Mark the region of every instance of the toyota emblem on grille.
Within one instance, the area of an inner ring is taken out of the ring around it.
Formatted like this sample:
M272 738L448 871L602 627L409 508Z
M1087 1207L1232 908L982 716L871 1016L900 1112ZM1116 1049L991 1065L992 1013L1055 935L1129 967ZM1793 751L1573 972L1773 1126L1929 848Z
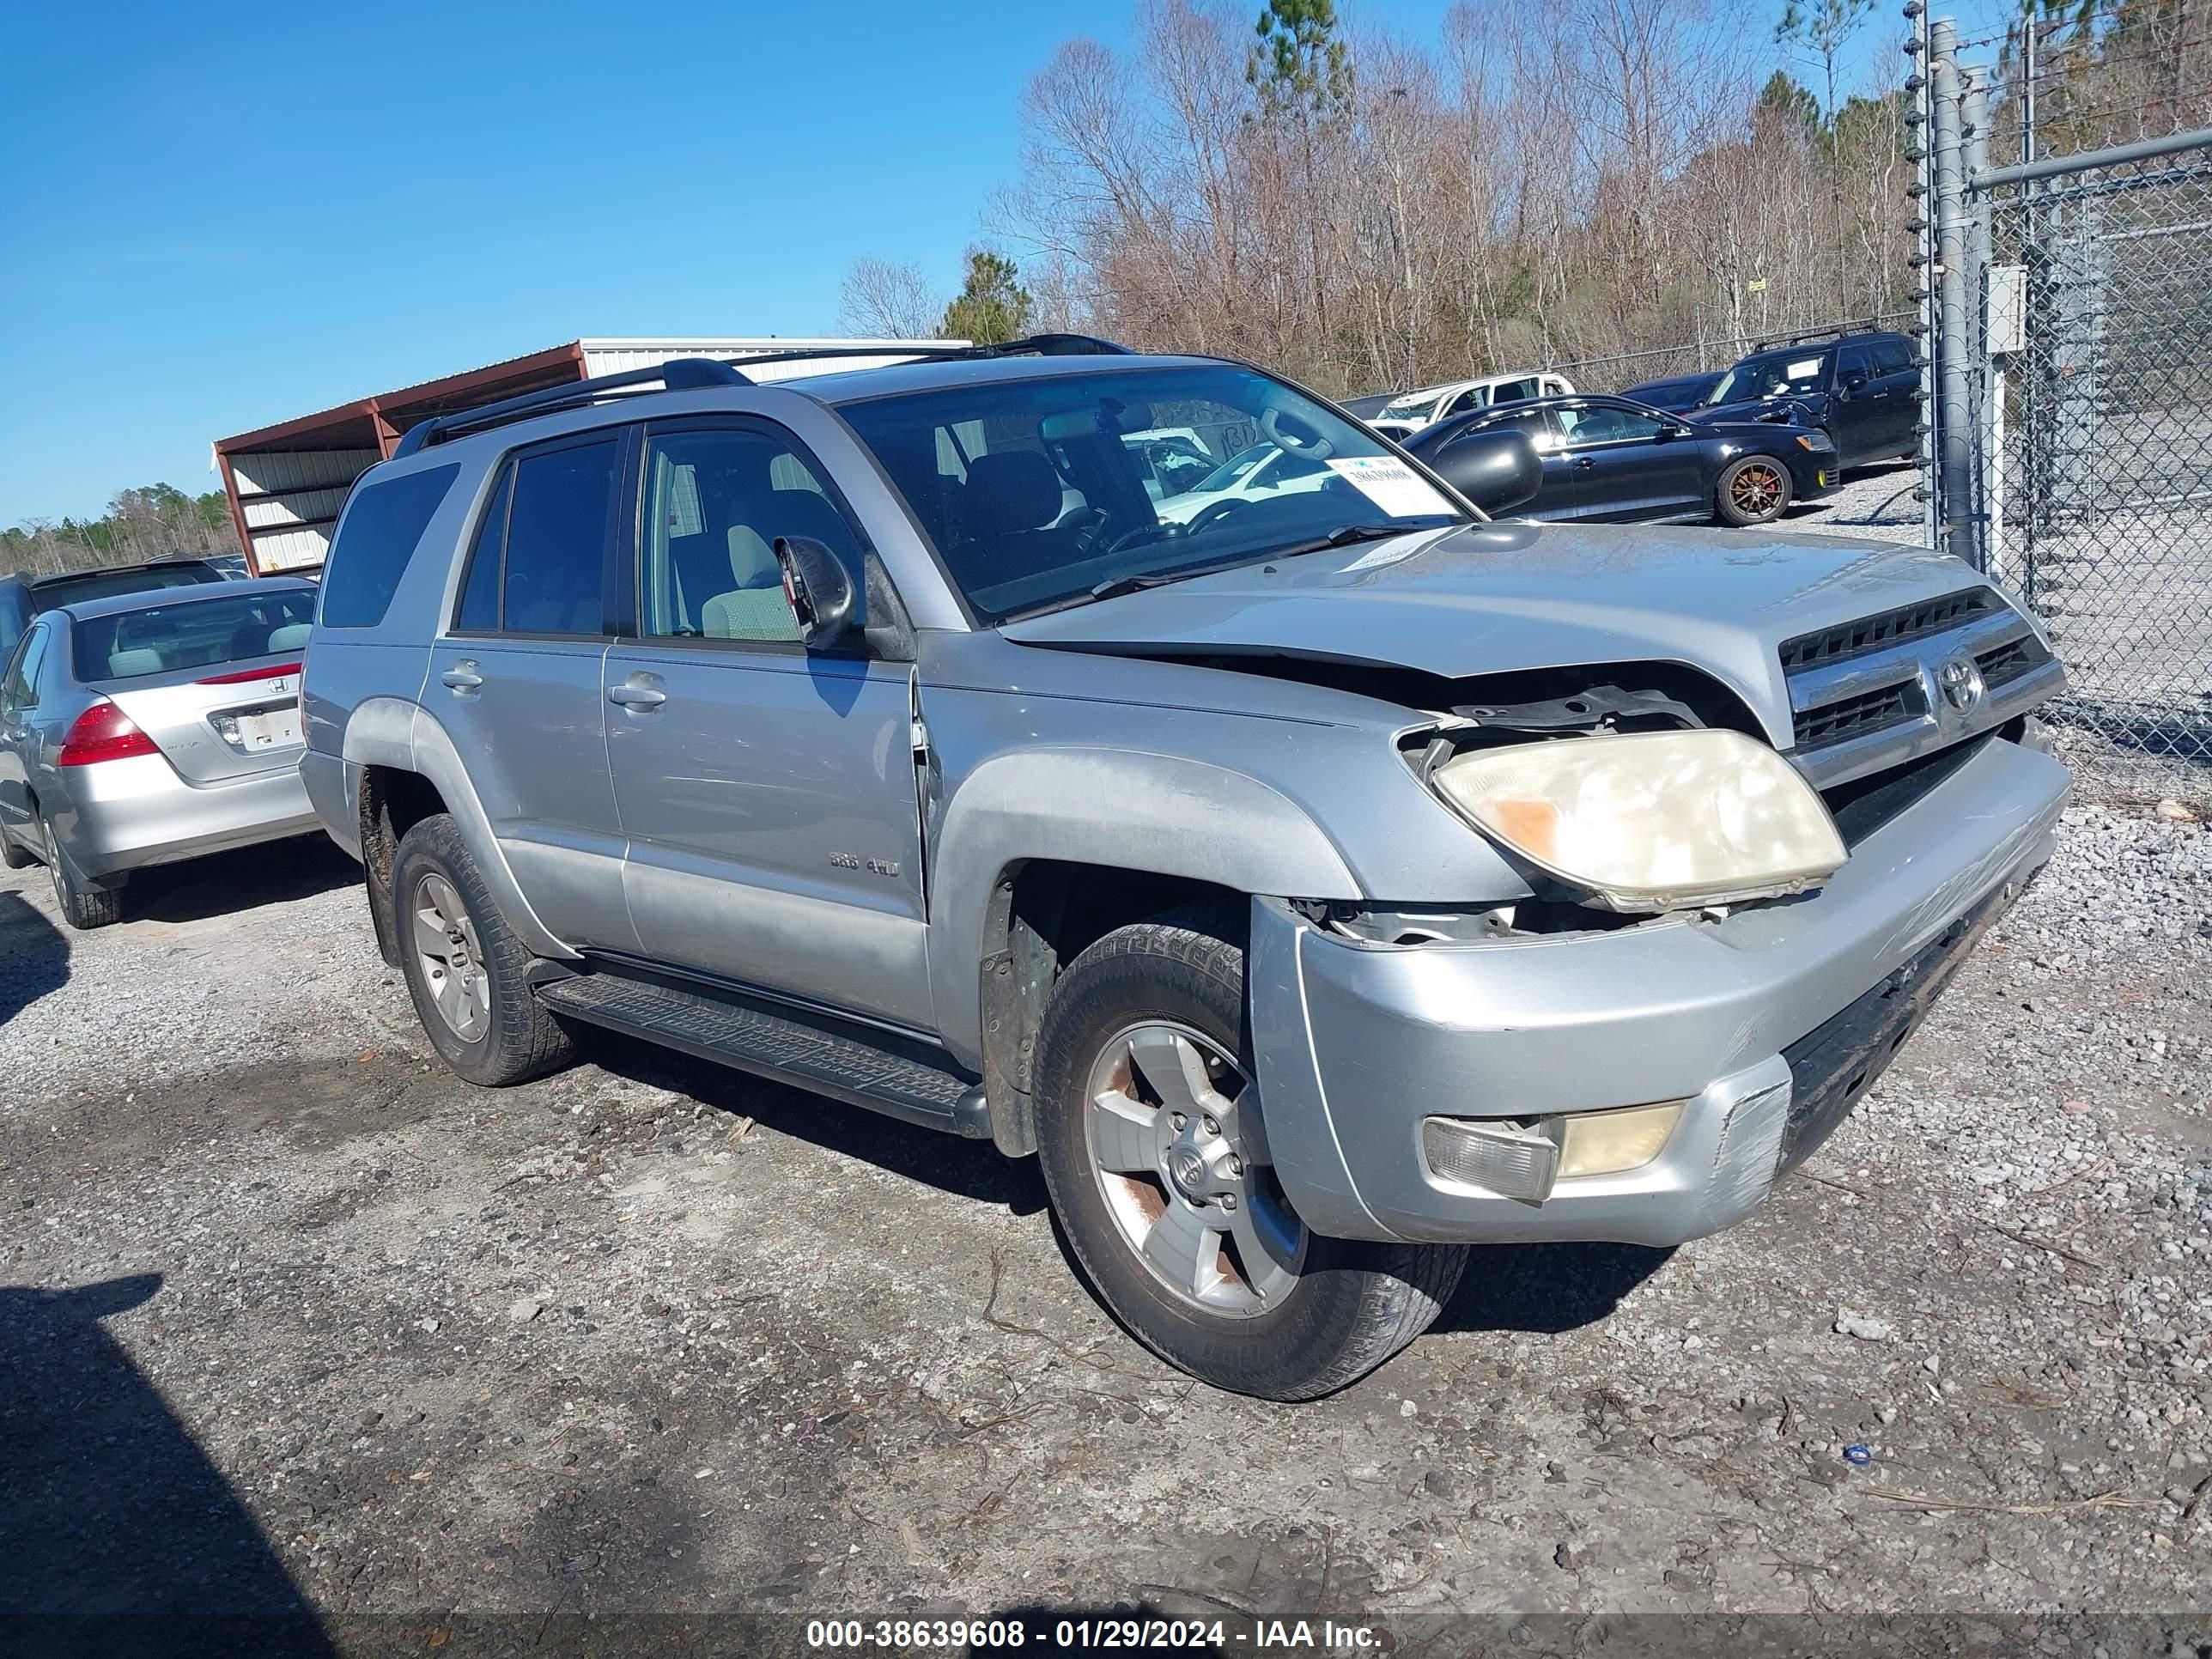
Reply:
M1961 713L1971 711L1980 701L1984 688L1977 664L1971 657L1961 654L1946 662L1938 672L1937 682L1945 701L1954 709Z

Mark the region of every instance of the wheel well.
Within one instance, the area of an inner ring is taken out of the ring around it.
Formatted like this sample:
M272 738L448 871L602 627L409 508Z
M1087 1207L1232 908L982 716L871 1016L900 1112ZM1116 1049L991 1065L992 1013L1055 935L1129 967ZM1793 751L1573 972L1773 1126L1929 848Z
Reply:
M1056 978L1083 950L1115 928L1208 900L1243 906L1248 896L1214 884L1161 873L1052 860L1036 860L1008 866L994 884L985 931L986 955L981 965L984 1080L995 1143L1010 1156L1023 1156L1036 1150L1035 1118L1030 1094L1030 1066L1046 1003Z
M398 846L407 831L423 818L448 810L437 789L426 777L398 768L373 765L362 769L359 802L362 857L366 873L373 921L380 951L387 963L398 966L399 962L395 921L392 913L392 872Z

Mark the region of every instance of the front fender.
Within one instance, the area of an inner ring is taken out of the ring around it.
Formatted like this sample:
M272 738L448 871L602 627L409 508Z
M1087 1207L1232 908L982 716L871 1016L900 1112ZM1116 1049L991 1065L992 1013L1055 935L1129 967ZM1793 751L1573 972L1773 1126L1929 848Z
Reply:
M1256 778L1184 757L1116 746L1074 745L1022 750L988 759L958 783L933 831L930 969L941 1036L951 1052L972 1066L981 1060L980 962L990 952L984 938L994 888L1011 870L1027 860L1049 859L1203 881L1241 893L1352 900L1361 896L1359 885L1336 846L1295 803Z
M507 861L450 734L424 708L400 698L378 697L366 700L353 710L346 724L341 751L347 766L347 799L358 805L360 768L377 764L420 775L437 789L509 926L534 954L573 960L578 954L551 934L527 900Z

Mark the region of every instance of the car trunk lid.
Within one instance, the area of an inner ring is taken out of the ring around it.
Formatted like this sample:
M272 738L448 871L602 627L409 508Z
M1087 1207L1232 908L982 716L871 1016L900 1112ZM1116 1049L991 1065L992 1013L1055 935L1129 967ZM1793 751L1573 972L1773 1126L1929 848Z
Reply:
M298 702L301 663L297 652L124 679L92 682L89 688L109 698L149 738L179 775L191 784L213 784L296 766L302 748Z

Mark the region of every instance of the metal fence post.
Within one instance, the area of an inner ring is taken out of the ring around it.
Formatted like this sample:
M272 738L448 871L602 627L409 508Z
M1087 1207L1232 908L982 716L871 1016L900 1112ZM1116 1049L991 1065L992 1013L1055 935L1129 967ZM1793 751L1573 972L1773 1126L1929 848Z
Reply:
M1957 58L1956 30L1949 19L1936 19L1929 25L1928 75L1931 96L1929 155L1934 186L1930 199L1935 261L1930 270L1936 301L1934 433L1936 436L1937 547L1965 556L1979 568L1986 565L1975 532L1970 356L1972 342L1966 295L1969 252L1962 111L1964 88Z
M1972 367L1968 379L1972 427L1972 562L1985 572L1996 574L2002 532L1995 521L2002 495L2002 402L1990 350L1990 319L1992 232L1988 192L1975 188L1974 180L1988 168L1990 119L1989 70L1971 64L1962 69L1962 151L1967 216L1964 276Z

